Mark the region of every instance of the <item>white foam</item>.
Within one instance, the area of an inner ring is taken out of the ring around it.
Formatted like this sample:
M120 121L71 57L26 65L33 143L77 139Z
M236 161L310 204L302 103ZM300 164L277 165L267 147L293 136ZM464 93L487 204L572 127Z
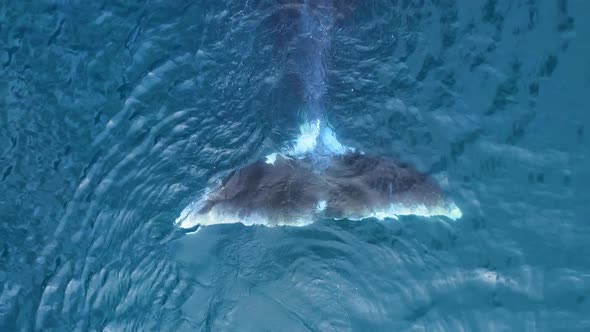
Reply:
M223 224L235 224L240 223L249 226L253 225L274 226L292 226L299 227L309 225L319 218L321 218L321 213L327 208L327 201L319 201L316 206L315 211L311 211L304 215L293 217L289 219L271 218L262 214L254 213L244 217L218 209L214 208L207 213L202 214L198 213L202 204L196 204L188 207L183 210L179 218L177 218L176 223L181 229L189 229L199 226L207 226ZM341 219L358 220L362 220L374 218L380 220L392 219L396 220L402 216L439 217L445 217L455 221L462 217L462 212L452 201L438 205L429 207L422 204L411 205L407 205L399 203L393 203L387 208L380 210L366 212L363 216L341 218ZM202 201L206 201L206 196Z
M453 220L459 220L462 216L462 212L456 205L454 202L448 202L433 206L427 206L420 204L409 205L398 203L393 203L387 208L370 212L356 220L360 220L370 218L375 218L381 220L389 218L392 219L397 219L401 216L409 216L411 215L425 217L446 217Z
M333 154L339 154L337 155L343 154L354 151L354 149L345 146L338 141L333 131L329 127L325 127L322 131L321 138L323 145L327 151Z
M327 206L327 202L324 200L320 201L319 201L316 206L316 210L319 212L324 211Z
M299 227L311 224L316 220L312 215L293 217L289 219L273 218L257 213L252 213L246 216L239 216L235 214L226 212L215 207L205 214L198 213L199 209L187 207L181 214L182 217L177 218L176 223L181 229L190 229L199 226L207 226L225 224L235 224L240 223L249 226L257 225L270 226L292 226Z
M265 157L265 162L268 164L274 165L275 162L278 155L278 153L274 153Z
M300 126L300 136L296 139L295 144L290 153L296 156L300 156L308 153L313 151L317 144L317 139L320 134L320 120L316 120L315 122L311 123L307 123L307 122Z
M283 151L283 154L289 155L297 157L302 157L316 151L321 145L321 152L331 154L344 154L355 150L340 143L332 129L328 126L321 123L319 119L313 122L307 122L300 126L300 134L295 141L292 148ZM267 163L271 163L268 160L274 160L273 153L267 157Z

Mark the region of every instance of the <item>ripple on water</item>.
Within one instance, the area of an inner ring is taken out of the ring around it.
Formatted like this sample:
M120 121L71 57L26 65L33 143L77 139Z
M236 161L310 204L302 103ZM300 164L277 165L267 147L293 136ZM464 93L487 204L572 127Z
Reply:
M179 234L172 224L183 208L195 201L207 186L238 166L277 151L298 134L299 91L283 72L287 60L280 48L280 16L270 1L103 3L3 2L0 6L0 110L0 250L0 330L8 330L207 330L276 330L287 326L295 330L588 330L590 326L588 225L584 222L588 168L585 97L588 89L588 50L584 38L590 28L583 16L590 9L585 1L396 2L378 0L358 3L355 13L342 19L333 35L326 98L327 119L344 145L406 161L437 178L465 212L461 223L408 217L395 221L340 222L324 221L299 229L223 225L190 235Z

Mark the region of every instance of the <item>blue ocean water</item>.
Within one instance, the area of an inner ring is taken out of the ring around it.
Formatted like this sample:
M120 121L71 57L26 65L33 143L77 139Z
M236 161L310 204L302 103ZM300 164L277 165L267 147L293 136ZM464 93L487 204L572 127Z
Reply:
M461 220L408 216L393 220L338 221L325 219L304 227L216 225L188 235L174 223L183 210L202 196L211 180L280 149L297 137L302 117L300 87L283 74L289 60L286 40L290 32L290 14L276 11L287 2L267 0L187 1L4 1L0 3L0 207L0 330L5 331L582 331L590 330L590 226L588 216L590 166L588 98L590 87L590 2L583 0L395 0L339 1L355 9L340 14L330 34L323 113L343 145L404 161L433 177L464 212Z

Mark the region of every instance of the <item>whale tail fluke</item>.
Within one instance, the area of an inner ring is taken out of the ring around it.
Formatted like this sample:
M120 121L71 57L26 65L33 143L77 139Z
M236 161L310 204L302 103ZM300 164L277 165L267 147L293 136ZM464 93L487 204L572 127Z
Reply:
M463 215L454 202L446 197L440 188L432 179L403 163L384 157L369 155L343 145L338 141L329 126L323 126L318 122L301 125L301 134L290 147L279 153L274 153L232 173L216 188L182 214L178 221L182 228L227 223L302 226L321 218L358 220L369 218L386 219L404 215L443 216L456 220Z

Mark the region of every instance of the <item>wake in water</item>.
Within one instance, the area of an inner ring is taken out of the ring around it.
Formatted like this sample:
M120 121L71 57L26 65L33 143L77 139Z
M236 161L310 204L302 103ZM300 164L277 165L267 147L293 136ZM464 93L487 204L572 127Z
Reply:
M300 126L300 136L292 145L261 160L233 172L217 187L209 190L206 195L183 211L177 221L181 228L227 223L234 223L270 225L305 225L322 218L340 219L395 218L401 215L444 216L454 219L460 218L462 214L453 201L445 197L438 185L430 179L409 166L384 157L372 156L340 144L332 130L323 119L323 98L327 91L326 76L326 58L330 45L330 32L334 24L336 9L333 2L328 0L287 4L298 11L297 35L289 45L294 51L286 68L298 77L303 88L302 96L306 109L304 124Z

